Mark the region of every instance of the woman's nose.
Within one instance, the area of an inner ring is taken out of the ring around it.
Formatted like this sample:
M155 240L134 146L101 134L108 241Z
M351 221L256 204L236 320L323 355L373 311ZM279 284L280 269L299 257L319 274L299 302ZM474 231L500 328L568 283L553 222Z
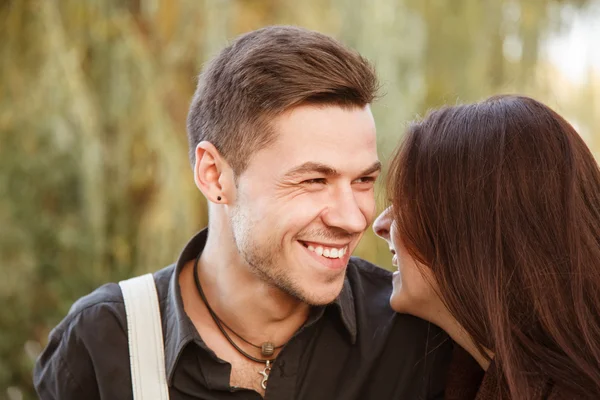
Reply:
M390 229L392 221L391 212L389 207L381 213L374 222L373 227L374 233L388 242L390 238Z

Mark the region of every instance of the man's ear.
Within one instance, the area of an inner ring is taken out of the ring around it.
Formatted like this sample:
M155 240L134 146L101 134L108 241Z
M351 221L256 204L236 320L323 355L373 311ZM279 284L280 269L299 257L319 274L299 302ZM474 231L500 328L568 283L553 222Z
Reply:
M223 159L218 151L212 143L205 141L201 141L197 146L195 152L194 180L196 185L209 201L219 204L226 204L231 202L235 185L233 177L233 171L227 162Z

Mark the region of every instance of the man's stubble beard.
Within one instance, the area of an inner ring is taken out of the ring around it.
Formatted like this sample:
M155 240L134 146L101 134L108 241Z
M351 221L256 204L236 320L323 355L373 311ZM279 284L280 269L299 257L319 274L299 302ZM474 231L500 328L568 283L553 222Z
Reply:
M255 225L249 216L237 204L232 211L230 223L236 248L243 259L249 267L250 271L262 281L271 286L278 289L293 298L310 305L319 305L309 299L302 291L299 284L286 273L285 266L278 255L283 253L283 247L272 237L267 237L263 243L259 243L254 237L251 226Z

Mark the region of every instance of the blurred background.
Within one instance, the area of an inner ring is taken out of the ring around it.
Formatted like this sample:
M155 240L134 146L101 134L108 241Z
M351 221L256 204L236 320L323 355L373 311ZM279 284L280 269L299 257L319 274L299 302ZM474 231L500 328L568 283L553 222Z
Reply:
M91 0L0 0L0 280L0 399L34 399L30 371L52 328L65 316L74 300L104 283L159 269L174 261L191 234L206 225L206 203L194 186L188 161L185 125L187 110L201 65L238 34L270 24L295 24L330 34L360 51L376 65L386 95L374 106L381 157L384 161L396 145L408 121L441 104L475 101L496 93L523 92L552 106L575 126L594 152L600 151L600 0L522 0ZM391 267L388 249L369 232L355 254L387 268Z

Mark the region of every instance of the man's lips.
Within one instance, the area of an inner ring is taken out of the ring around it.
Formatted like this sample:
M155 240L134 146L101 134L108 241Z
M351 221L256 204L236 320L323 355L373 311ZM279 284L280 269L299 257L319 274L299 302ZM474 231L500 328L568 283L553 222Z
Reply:
M349 243L337 243L339 244L307 241L298 240L302 245L310 251L320 256L333 259L338 258L342 258L348 253L349 249Z
M349 251L349 245L342 245L339 247L323 247L323 243L313 242L307 242L299 241L299 242L309 256L328 269L333 270L343 270L347 265L350 256Z

